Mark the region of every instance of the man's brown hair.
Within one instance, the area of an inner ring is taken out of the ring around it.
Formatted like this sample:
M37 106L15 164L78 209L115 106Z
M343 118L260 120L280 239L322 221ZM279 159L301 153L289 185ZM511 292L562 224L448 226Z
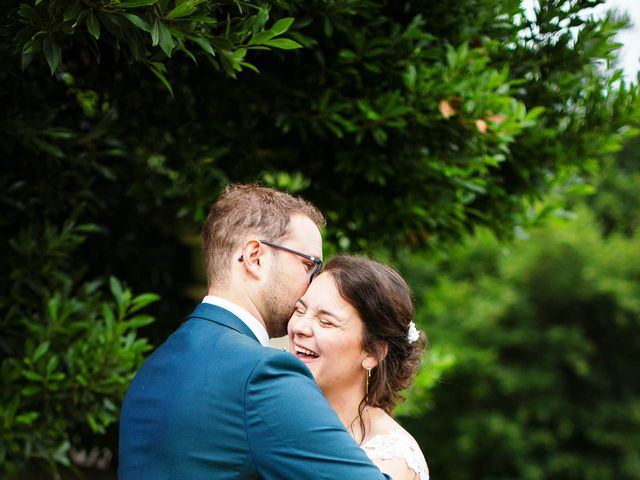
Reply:
M233 184L226 187L214 204L210 208L202 233L202 245L209 285L226 286L228 281L229 263L233 253L248 234L255 234L268 241L279 242L289 234L289 224L292 216L298 214L306 216L310 219L321 229L325 224L325 220L321 212L306 200L269 188L253 184Z

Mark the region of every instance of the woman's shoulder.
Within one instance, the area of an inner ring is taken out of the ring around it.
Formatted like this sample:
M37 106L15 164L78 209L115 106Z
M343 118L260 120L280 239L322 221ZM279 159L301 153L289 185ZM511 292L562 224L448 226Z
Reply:
M370 432L362 444L363 449L382 471L390 475L397 480L410 479L429 480L428 468L423 454L417 442L405 429L386 413L380 411L372 415Z

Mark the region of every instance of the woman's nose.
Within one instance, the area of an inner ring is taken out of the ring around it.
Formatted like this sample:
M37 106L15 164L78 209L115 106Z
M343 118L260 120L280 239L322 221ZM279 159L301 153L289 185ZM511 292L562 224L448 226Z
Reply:
M306 314L293 320L292 330L295 334L303 336L311 336L313 333L310 320Z

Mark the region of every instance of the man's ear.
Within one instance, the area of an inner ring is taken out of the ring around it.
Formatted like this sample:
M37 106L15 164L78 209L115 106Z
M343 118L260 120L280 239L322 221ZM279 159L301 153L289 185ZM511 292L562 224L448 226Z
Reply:
M246 241L243 246L241 255L237 260L242 263L245 270L248 274L258 279L261 278L264 264L264 249L262 244L258 240L252 239Z

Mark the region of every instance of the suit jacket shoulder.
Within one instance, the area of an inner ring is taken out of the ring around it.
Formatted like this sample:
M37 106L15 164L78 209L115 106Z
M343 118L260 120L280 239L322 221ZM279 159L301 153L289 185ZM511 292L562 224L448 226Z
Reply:
M342 478L378 479L384 478L346 432L313 380L309 370L291 354L262 346L243 322L228 311L211 305L201 304L179 329L145 361L130 386L121 411L119 474L121 480L156 480L186 478L192 480L229 479L298 479L310 475L317 478Z

